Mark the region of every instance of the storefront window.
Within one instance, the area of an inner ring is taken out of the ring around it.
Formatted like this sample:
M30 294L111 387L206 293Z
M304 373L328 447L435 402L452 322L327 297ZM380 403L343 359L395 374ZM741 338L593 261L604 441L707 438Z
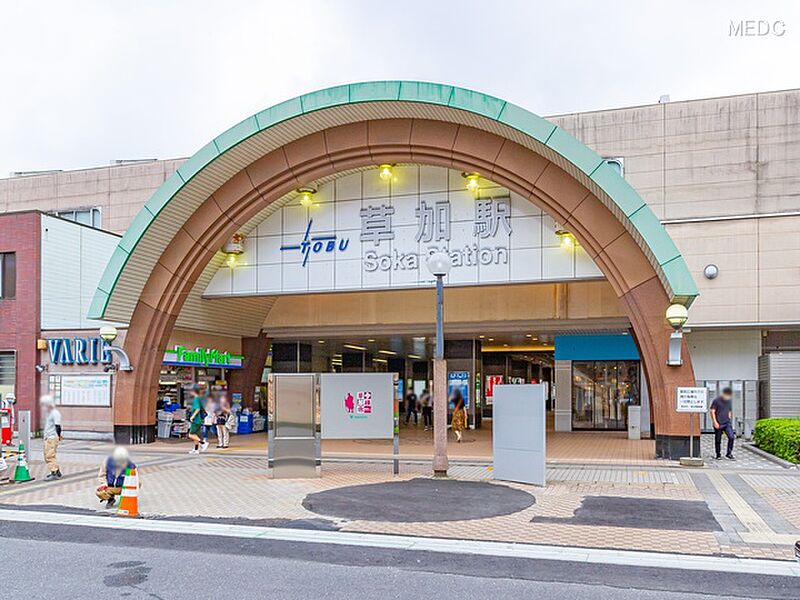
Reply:
M627 428L627 407L631 405L639 405L641 400L640 391L640 361L574 361L572 365L573 371L573 429L584 429L623 430Z

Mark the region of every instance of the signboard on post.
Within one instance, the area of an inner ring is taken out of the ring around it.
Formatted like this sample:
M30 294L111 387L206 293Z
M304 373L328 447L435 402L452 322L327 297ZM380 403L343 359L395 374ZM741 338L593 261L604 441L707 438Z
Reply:
M321 438L326 439L392 439L394 435L394 382L392 373L348 373L344 374L320 374L320 392Z
M699 413L705 413L707 410L707 389L704 387L678 387L676 390L676 412Z

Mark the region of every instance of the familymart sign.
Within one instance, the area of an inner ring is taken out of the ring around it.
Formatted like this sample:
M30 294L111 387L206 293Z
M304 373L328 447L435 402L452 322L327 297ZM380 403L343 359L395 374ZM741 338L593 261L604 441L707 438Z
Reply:
M193 350L177 345L172 349L167 349L164 354L163 364L178 366L207 367L234 369L239 369L243 368L243 356L237 355L211 348L197 348Z

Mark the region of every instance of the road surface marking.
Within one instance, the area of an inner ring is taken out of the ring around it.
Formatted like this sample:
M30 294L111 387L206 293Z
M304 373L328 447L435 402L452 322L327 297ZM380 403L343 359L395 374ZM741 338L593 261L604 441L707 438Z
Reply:
M668 568L685 570L722 572L727 571L767 575L800 577L800 565L792 561L741 558L552 546L516 543L494 542L361 533L277 528L170 520L123 519L106 516L0 509L0 521L6 521L103 528L110 529L167 533L187 535L214 536L321 544L329 544L454 554L466 554L521 559L548 560L641 567Z

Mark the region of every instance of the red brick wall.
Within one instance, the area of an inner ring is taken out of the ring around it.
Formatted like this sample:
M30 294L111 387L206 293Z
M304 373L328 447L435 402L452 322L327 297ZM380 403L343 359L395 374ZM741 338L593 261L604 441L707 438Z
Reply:
M40 325L40 214L36 212L0 213L0 252L16 252L16 299L0 299L0 350L17 350L16 383L17 410L32 410L32 424L38 423L38 386L39 377L35 369L38 357L36 346Z

